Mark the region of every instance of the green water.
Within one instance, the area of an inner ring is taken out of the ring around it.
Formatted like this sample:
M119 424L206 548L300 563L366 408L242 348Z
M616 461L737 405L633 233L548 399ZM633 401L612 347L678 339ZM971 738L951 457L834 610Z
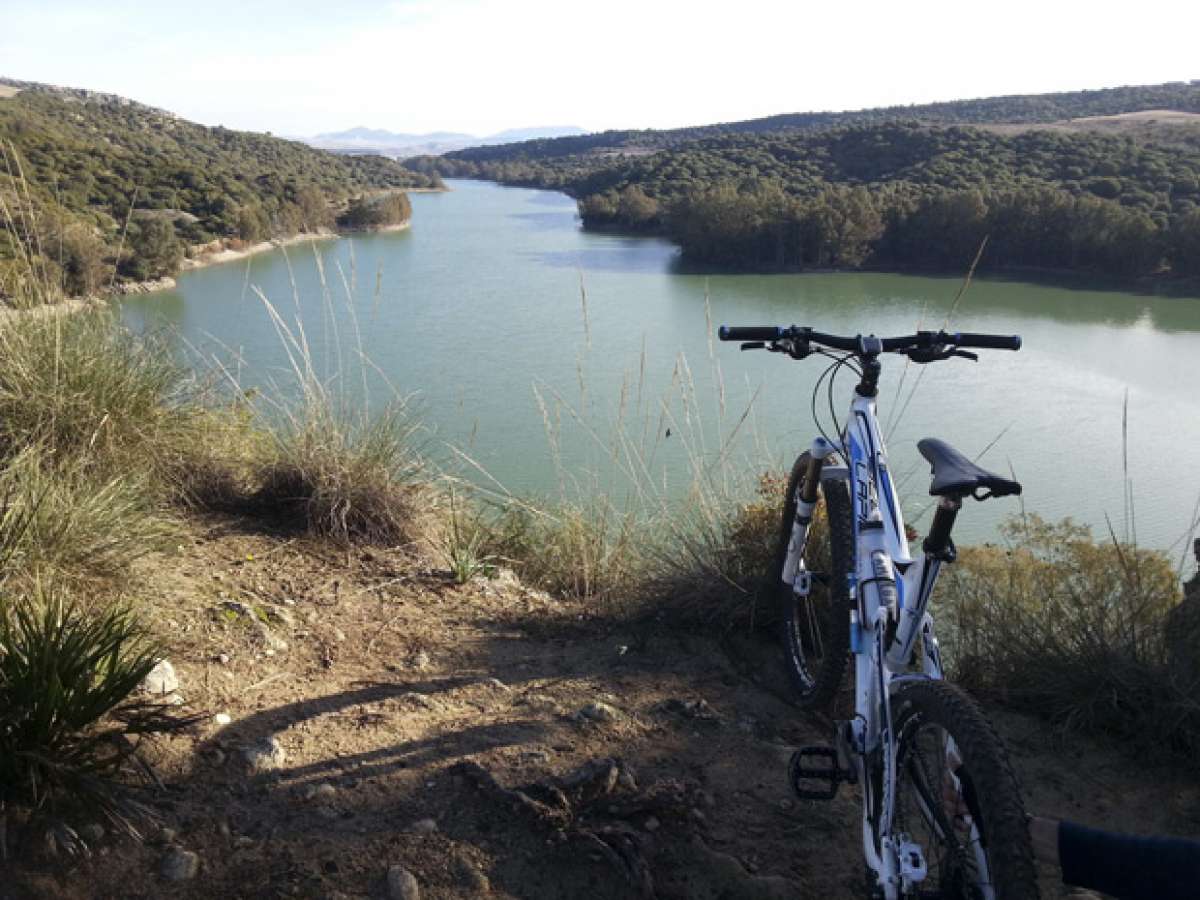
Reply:
M659 490L679 495L696 464L715 474L787 461L811 440L810 392L822 366L709 342L706 302L714 324L808 324L829 332L895 334L942 325L960 280L882 274L708 275L685 272L667 242L583 233L570 200L560 194L459 181L448 194L413 194L413 227L405 232L323 241L183 274L176 290L128 299L122 309L135 327L170 330L199 366L220 362L245 386L289 383L288 355L259 291L295 334L302 329L318 372L330 377L333 391L381 401L391 389L415 395L430 430L428 450L445 461L462 449L497 482L516 492L552 492L563 477L587 484L637 457ZM927 506L925 470L914 443L926 434L944 438L992 468L1014 471L1025 487L1024 508L1054 518L1069 515L1103 530L1106 513L1124 533L1122 410L1128 392L1128 459L1139 542L1180 552L1200 490L1200 401L1195 374L1200 357L1200 300L977 279L951 319L956 330L1022 334L1026 347L1019 353L982 351L979 364L959 360L909 370L901 397L924 374L903 418L890 434L889 449L910 517ZM1004 499L971 506L960 519L960 539L984 541L1019 503ZM889 422L904 360L886 361L880 397L881 421ZM641 456L613 455L607 447L619 421ZM839 380L837 411L841 416L852 380ZM355 362L360 347L373 366L364 380ZM736 432L724 466L717 451L731 432Z

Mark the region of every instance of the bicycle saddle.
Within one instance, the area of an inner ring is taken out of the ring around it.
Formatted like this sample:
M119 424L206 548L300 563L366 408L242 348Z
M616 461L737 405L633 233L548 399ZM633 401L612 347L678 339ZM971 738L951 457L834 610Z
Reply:
M935 438L925 438L918 442L918 450L932 466L932 481L929 493L934 496L945 496L960 497L973 494L977 499L1021 494L1022 488L1018 482L992 473L976 465L947 443ZM977 491L987 491L980 496Z

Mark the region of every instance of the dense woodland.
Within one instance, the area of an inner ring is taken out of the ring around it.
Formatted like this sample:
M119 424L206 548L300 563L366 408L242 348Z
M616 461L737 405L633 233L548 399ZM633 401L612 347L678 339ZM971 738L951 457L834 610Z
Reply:
M1048 130L1004 134L978 127L936 123L954 116L970 122L1040 121L1166 106L1187 110L1200 110L1199 83L1032 97L1019 97L833 115L789 116L680 132L620 133L621 147L585 144L604 135L464 150L443 157L409 160L408 166L424 171L564 190L578 199L585 226L670 235L689 259L728 266L775 268L887 266L963 270L986 235L990 238L982 266L1069 269L1125 276L1200 275L1200 146L1183 141L1165 144L1124 135ZM919 113L926 121L894 118L900 113ZM788 130L759 130L763 122Z
M43 252L45 265L60 274L68 294L92 293L109 282L115 266L120 277L140 280L176 272L188 246L220 239L248 243L336 226L339 217L395 213L393 206L407 201L353 203L357 198L374 198L380 191L440 186L440 178L406 169L394 161L376 156L340 156L267 135L199 125L119 97L23 84L16 96L0 97L0 146L9 171L0 173L0 194L12 216L22 216ZM16 250L0 237L0 291L2 295L5 266Z

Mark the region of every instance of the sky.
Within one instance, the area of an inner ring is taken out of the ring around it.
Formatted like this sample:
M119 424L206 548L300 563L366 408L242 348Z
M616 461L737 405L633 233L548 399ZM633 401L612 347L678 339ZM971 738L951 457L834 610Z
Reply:
M838 110L1010 94L1084 89L1200 79L1195 39L1200 30L1200 3L1189 0L1127 2L1059 0L1010 0L1004 3L775 0L602 0L338 0L242 0L130 2L126 0L0 0L0 76L114 92L210 125L302 136L362 125L401 132L458 131L481 135L515 127L575 125L589 130L684 126L811 110Z

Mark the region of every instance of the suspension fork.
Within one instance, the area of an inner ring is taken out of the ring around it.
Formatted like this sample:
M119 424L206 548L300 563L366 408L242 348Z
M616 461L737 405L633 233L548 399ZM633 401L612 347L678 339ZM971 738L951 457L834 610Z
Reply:
M836 447L822 436L813 441L808 462L796 500L796 512L791 527L791 534L781 576L782 580L793 587L794 592L802 596L807 596L811 589L811 574L805 566L803 557L815 507L817 502L822 470L829 456L836 452Z

